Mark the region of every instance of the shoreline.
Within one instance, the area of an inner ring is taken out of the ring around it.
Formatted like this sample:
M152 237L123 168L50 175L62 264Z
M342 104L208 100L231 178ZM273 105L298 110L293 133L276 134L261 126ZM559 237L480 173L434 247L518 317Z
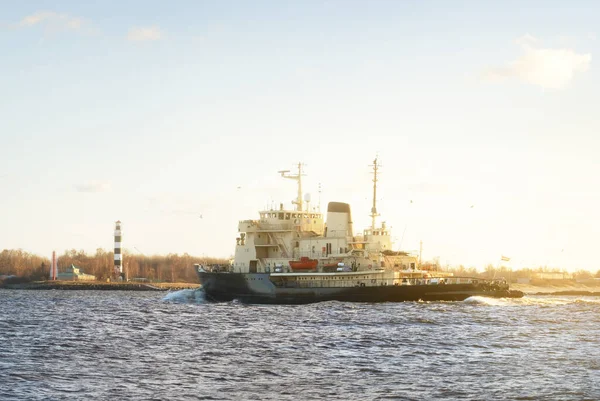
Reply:
M7 283L0 283L0 289L27 290L95 290L106 291L110 290L123 291L160 291L164 292L172 290L193 289L200 288L200 284L190 283L145 283L123 282L73 281L36 281L38 282L18 283L11 284Z
M555 285L538 285L514 283L509 285L511 289L522 291L525 295L534 296L600 296L600 286L596 285L587 285L579 283L563 283Z

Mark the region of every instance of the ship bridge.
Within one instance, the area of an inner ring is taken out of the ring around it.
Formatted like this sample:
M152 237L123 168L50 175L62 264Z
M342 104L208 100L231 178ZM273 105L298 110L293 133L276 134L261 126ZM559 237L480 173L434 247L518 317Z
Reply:
M236 239L236 249L233 270L242 272L269 271L277 266L288 266L289 260L300 258L300 245L303 239L325 236L325 223L323 214L315 208L310 207L310 197L306 196L303 200L301 187L302 165L298 163L298 174L290 175L288 170L280 171L282 177L296 180L298 184L298 198L292 202L295 206L294 210L285 208L281 203L279 209L259 210L259 220L243 220L239 222L238 229L239 235Z

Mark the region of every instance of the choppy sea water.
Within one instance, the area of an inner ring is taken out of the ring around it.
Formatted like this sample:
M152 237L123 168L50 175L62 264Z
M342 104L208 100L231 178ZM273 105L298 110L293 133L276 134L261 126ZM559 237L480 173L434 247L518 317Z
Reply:
M528 297L508 300L473 297L464 302L357 304L330 302L298 306L261 306L233 303L207 304L200 291L186 290L172 293L89 291L0 291L0 400L53 400L74 399L97 400L176 400L191 399L214 400L464 400L600 400L600 298L572 297Z

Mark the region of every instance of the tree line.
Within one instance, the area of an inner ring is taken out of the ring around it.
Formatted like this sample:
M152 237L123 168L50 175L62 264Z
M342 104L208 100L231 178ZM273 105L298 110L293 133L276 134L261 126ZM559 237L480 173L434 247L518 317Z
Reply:
M195 263L211 264L216 263L228 263L225 259L209 257L195 257L186 253L182 254L155 255L149 256L130 253L124 250L123 257L123 271L128 279L146 279L150 281L171 282L197 282L197 277L193 267ZM21 250L5 250L0 253L0 275L12 275L33 280L44 280L49 278L51 262L49 258L40 256ZM82 250L66 250L61 255L57 255L58 272L64 272L66 268L73 264L87 274L94 275L97 280L104 281L112 276L114 267L114 253L100 248L93 254L89 254Z
M133 280L137 278L160 282L185 282L192 283L197 281L196 273L193 268L194 263L213 264L224 264L228 262L226 259L192 256L186 253L182 254L155 255L149 256L131 253L125 250L123 257L123 269L127 279ZM12 275L32 280L44 280L49 278L50 259L27 252L20 249L14 250L5 249L0 254L0 275ZM113 252L98 248L93 256L82 250L66 250L62 255L57 255L59 272L64 272L66 268L73 264L87 274L94 275L97 280L104 281L112 276L114 265L114 257ZM519 278L529 278L538 273L560 273L562 269L542 267L513 270L503 266L497 267L488 264L482 272L473 267L466 268L461 265L454 267L447 266L443 270L450 271L456 276L466 276L486 278L498 278L502 277L515 281ZM600 278L600 269L595 274L586 270L580 269L568 275L574 279Z
M505 266L496 266L489 264L480 272L474 267L467 268L462 265L454 267L447 266L444 270L451 272L456 276L470 276L491 279L503 277L508 280L515 281L520 278L530 278L538 277L540 273L554 273L563 274L565 280L571 279L576 280L580 280L596 278L600 278L600 270L594 273L584 269L579 269L571 273L566 273L564 269L542 266L535 268L523 268L515 270Z

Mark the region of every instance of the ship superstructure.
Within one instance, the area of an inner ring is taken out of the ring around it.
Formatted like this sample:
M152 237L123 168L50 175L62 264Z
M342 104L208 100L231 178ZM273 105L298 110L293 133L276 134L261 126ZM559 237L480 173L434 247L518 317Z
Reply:
M393 252L392 247L391 232L384 222L377 226L377 216L376 199L378 163L376 158L373 163L373 205L371 211L372 225L359 234L354 234L351 209L349 204L340 202L332 202L328 204L326 217L315 207L310 208L310 196L303 197L302 188L302 164L298 162L296 174L291 174L287 171L279 171L283 177L297 181L298 190L293 209L286 209L281 203L279 208L260 211L258 220L244 220L239 222L238 227L239 235L236 239L235 257L231 268L233 272L244 273L272 272L317 271L325 272L342 267L354 271L370 270L384 268L399 270L417 269L417 257L404 252ZM311 260L318 263L311 263L312 268L307 268L299 262Z

